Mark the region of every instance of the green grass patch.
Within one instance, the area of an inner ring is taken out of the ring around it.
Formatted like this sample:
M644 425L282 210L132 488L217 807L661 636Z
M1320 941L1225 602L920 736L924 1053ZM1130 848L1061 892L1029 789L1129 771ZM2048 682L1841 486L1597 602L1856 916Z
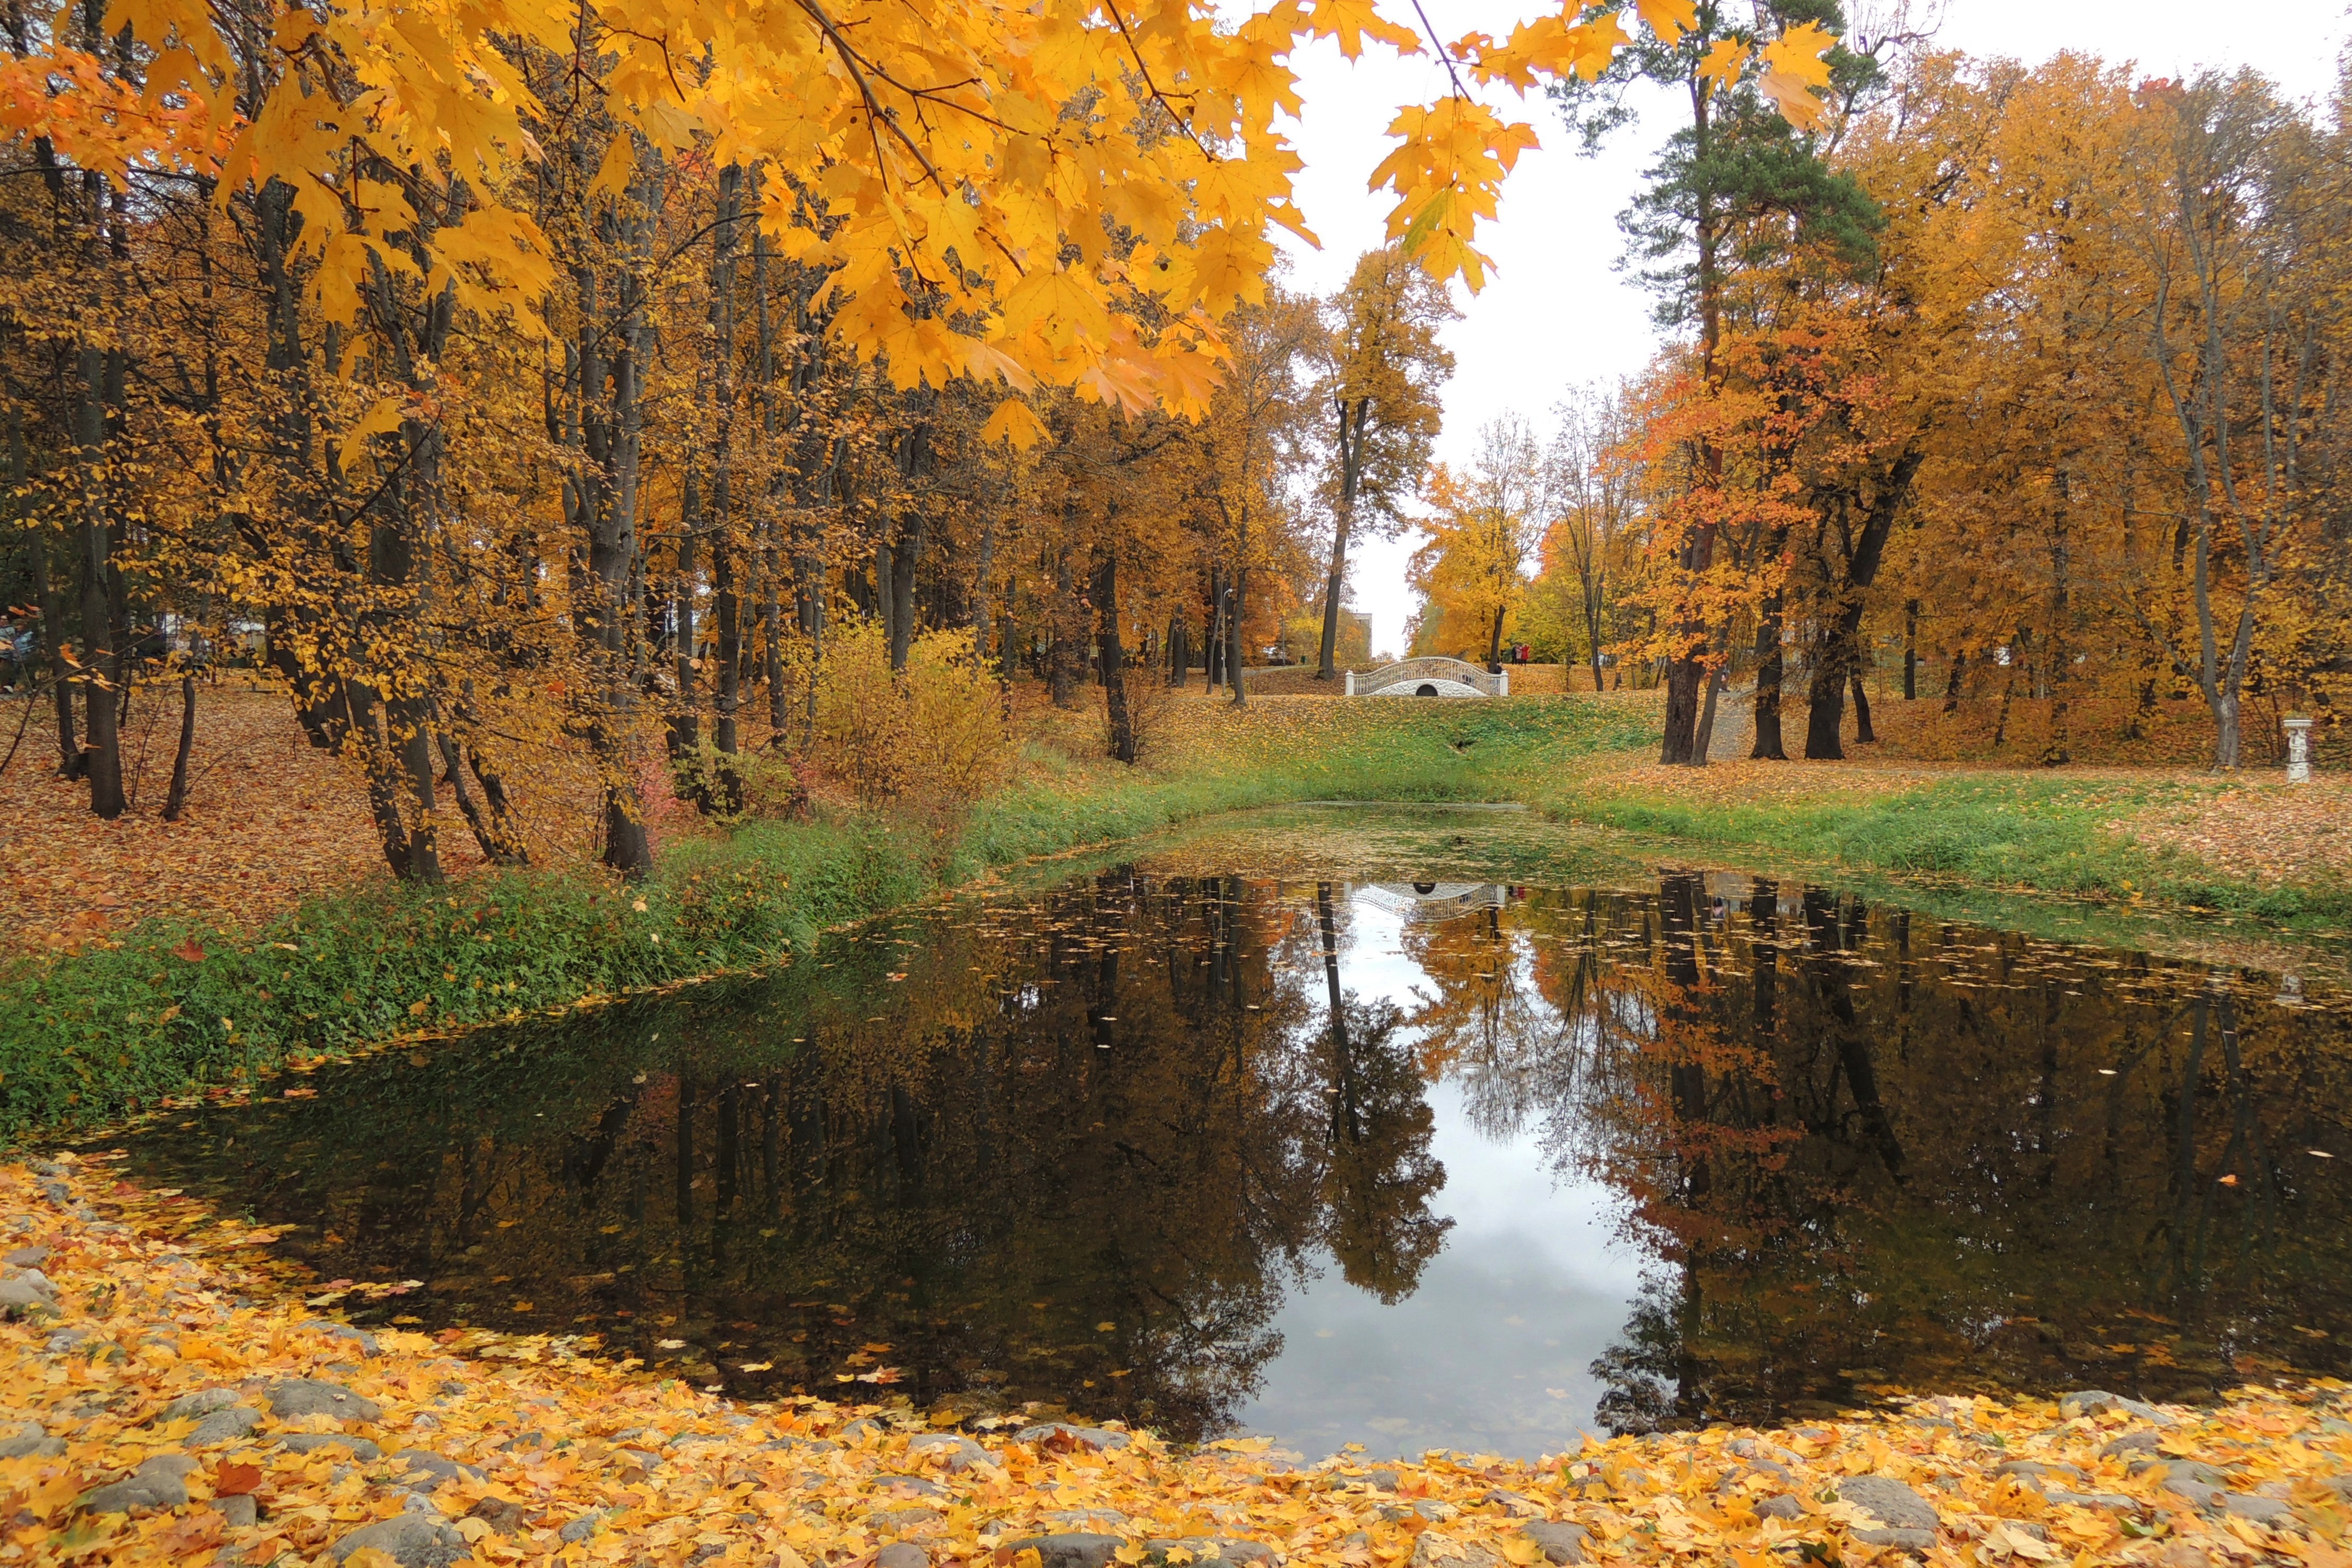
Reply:
M2352 889L2306 886L2265 886L2221 875L2168 848L2152 851L2113 827L2114 822L2161 799L2202 794L2193 784L2126 784L2047 775L1974 776L1939 781L1881 796L1764 797L1738 802L1613 792L1551 808L1625 831L1727 848L1759 848L1784 859L1865 869L1896 879L2125 901L2148 900L2288 924L2352 917Z

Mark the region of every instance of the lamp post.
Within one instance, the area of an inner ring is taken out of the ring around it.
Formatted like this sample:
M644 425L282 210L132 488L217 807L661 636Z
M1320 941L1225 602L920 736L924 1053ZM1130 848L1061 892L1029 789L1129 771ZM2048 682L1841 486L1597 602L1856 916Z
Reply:
M2291 717L2282 721L2287 742L2286 776L2290 783L2307 783L2311 778L2310 735L2315 721L2308 717Z

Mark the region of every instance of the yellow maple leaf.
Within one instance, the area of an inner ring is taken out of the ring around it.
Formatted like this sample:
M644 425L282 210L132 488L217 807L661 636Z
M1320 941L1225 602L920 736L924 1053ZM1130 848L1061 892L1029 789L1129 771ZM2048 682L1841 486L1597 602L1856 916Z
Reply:
M1362 36L1367 34L1407 55L1421 52L1420 37L1411 28L1391 22L1378 13L1374 0L1318 0L1312 8L1310 26L1313 37L1337 37L1344 58L1353 60L1360 55Z
M1697 68L1698 78L1710 88L1727 88L1736 83L1746 59L1746 51L1738 41L1727 38L1717 40L1711 45Z
M1821 121L1826 107L1815 90L1829 85L1829 67L1823 57L1837 41L1834 36L1816 23L1808 23L1790 28L1761 51L1766 71L1759 87L1791 124L1806 130Z
M1697 24L1695 0L1637 0L1637 8L1643 22L1664 42L1672 44Z
M982 428L981 440L984 443L1005 441L1016 450L1025 451L1045 439L1050 433L1026 403L1018 397L1002 400Z

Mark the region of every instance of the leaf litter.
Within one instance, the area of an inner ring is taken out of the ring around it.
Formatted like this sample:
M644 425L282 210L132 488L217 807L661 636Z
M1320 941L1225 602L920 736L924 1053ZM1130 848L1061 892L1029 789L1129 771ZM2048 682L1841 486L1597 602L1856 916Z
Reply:
M1415 1462L1376 1462L1354 1449L1312 1464L1253 1436L1179 1453L1147 1432L797 1398L745 1405L582 1352L578 1340L467 1331L363 1332L322 1315L320 1304L401 1287L315 1280L252 1247L263 1234L185 1197L115 1180L103 1155L61 1156L0 1170L0 1563L234 1567L620 1564L778 1568L1490 1568L1680 1562L1763 1568L1858 1564L2352 1568L2352 1384L2238 1390L2213 1407L2153 1406L2123 1397L1892 1399L1885 1410L1766 1433L1719 1428L1582 1442L1538 1462L1433 1452Z

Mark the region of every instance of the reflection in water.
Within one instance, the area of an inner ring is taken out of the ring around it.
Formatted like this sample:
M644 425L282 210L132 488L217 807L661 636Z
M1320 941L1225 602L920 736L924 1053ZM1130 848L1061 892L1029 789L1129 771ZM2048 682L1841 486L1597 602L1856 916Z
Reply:
M1120 868L1034 900L954 905L870 927L772 981L719 1000L644 1009L321 1069L315 1099L215 1109L163 1130L132 1151L144 1173L247 1207L331 1279L424 1282L410 1293L347 1301L355 1313L578 1335L737 1391L1060 1406L1195 1437L1250 1422L1410 1450L1419 1439L1531 1452L1595 1418L1620 1427L1808 1413L1895 1387L2103 1385L2190 1396L2275 1367L2346 1371L2347 1220L2345 1018L2278 985L1874 910L1827 892L1680 872L1639 893L1418 883L1292 885ZM1595 1193L1648 1271L1637 1299L1546 1268ZM1501 1203L1533 1240L1454 1220Z

